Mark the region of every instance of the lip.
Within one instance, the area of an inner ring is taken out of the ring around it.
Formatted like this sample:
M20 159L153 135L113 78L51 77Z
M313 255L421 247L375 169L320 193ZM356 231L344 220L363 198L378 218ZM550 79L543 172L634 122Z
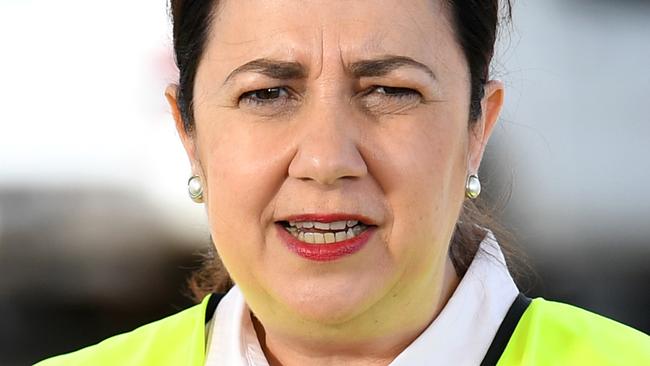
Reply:
M303 242L299 240L287 231L281 223L276 222L275 226L279 237L289 250L299 256L309 260L321 262L333 261L354 254L363 248L375 232L377 227L372 224L364 231L355 237L339 242L326 244L312 244ZM327 222L350 220L355 220L366 223L371 221L361 215L335 214L307 214L305 215L296 215L288 217L283 221L304 221Z

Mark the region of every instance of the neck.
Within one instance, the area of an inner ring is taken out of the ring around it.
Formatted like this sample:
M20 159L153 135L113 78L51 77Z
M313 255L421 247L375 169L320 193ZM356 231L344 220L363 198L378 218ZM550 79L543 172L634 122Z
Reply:
M411 293L399 297L411 299L405 303L400 302L384 311L386 307L379 304L373 309L348 322L334 326L311 327L308 332L298 335L275 332L272 328L264 327L260 321L251 314L254 327L263 350L271 366L316 365L388 365L432 323L444 307L460 281L448 259L442 276L442 281L425 289L416 289ZM438 288L437 293L431 294L430 288ZM366 324L373 324L369 328ZM393 314L388 316L382 314Z

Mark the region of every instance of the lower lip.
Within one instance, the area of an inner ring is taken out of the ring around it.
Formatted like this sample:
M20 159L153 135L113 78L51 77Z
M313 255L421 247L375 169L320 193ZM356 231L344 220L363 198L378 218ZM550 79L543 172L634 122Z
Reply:
M359 251L368 241L374 232L376 228L370 227L355 237L339 242L327 244L312 244L303 242L299 240L291 234L280 224L276 224L278 234L280 238L292 252L304 258L315 261L332 261L347 256L351 255Z

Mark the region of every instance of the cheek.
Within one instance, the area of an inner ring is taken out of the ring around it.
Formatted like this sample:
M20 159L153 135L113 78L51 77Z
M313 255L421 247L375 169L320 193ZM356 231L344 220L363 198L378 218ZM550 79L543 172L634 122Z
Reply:
M406 261L412 264L419 261L429 270L432 256L437 257L446 252L463 200L467 147L467 131L461 115L446 114L440 117L416 118L391 125L371 138L379 141L381 154L377 159L376 174L380 180L393 214L393 226L387 234L394 255L398 257L402 256L417 257ZM422 250L424 245L431 250Z
M282 140L286 133L281 129L262 126L253 126L230 119L222 115L220 123L207 127L197 126L201 164L207 181L206 200L211 233L220 254L231 267L237 267L263 253L264 237L272 212L269 212L269 202L273 199L283 180L286 167L284 148L287 144ZM234 278L239 272L237 268L228 268Z

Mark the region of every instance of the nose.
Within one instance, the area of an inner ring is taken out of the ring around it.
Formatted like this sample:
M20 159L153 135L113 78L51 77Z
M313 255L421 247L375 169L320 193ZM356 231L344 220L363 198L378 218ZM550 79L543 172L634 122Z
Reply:
M353 119L353 114L341 103L323 103L309 111L304 119L298 123L301 131L296 152L289 166L288 175L297 179L314 181L323 185L332 185L342 179L358 178L368 174L368 169L366 163L357 146L359 126Z

